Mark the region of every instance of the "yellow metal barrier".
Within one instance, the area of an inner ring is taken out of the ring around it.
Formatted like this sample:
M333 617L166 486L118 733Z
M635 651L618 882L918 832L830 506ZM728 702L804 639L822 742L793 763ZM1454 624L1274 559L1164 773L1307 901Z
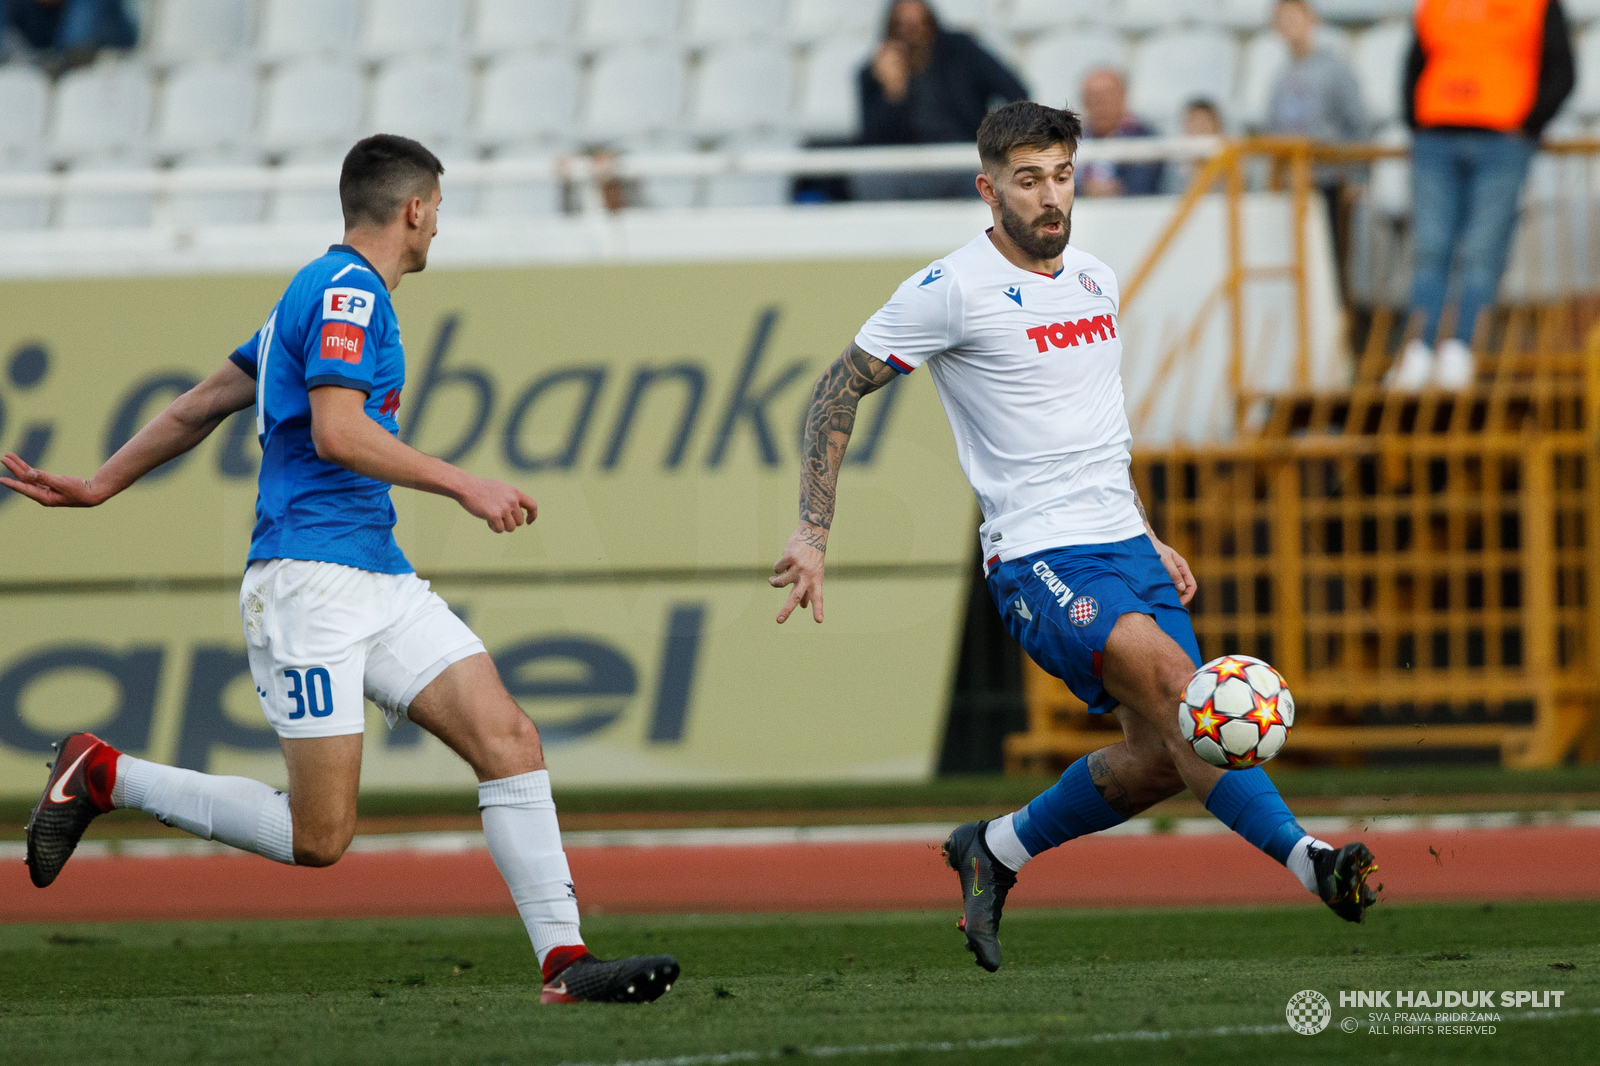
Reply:
M1283 672L1296 696L1298 720L1283 759L1356 763L1372 752L1491 748L1508 767L1600 760L1600 570L1594 545L1600 513L1600 328L1590 332L1586 350L1568 340L1576 331L1569 307L1506 322L1501 352L1480 354L1480 384L1459 393L1393 394L1374 385L1379 340L1370 345L1353 390L1335 394L1301 393L1253 401L1261 431L1229 445L1136 453L1133 470L1157 532L1189 559L1201 587L1191 612L1204 657L1239 651L1269 659ZM1082 754L1118 739L1116 723L1093 720L1063 684L1031 663L1025 664L1029 730L1007 738L1007 767L1014 772L1056 769Z

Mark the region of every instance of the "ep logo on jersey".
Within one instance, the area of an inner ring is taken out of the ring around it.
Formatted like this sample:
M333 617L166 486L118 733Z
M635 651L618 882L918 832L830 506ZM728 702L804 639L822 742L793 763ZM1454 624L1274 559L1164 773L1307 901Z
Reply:
M323 319L348 321L364 328L369 325L375 301L374 294L364 289L335 287L326 289L323 298Z

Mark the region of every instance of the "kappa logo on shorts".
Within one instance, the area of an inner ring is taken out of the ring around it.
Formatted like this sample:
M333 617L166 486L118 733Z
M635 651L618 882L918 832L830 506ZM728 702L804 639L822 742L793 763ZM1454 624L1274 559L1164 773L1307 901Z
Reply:
M1097 618L1099 610L1097 601L1091 597L1085 595L1077 598L1068 609L1069 619L1075 626L1082 627L1089 625Z
M372 292L356 288L332 287L324 290L322 319L348 321L362 327L369 326L376 298Z
M1077 275L1081 285L1089 292L1097 296L1103 296L1104 294L1095 281L1085 273L1081 272Z
M1062 581L1056 575L1044 561L1040 560L1033 565L1032 570L1046 585L1055 598L1060 606L1066 606L1072 595L1072 590Z

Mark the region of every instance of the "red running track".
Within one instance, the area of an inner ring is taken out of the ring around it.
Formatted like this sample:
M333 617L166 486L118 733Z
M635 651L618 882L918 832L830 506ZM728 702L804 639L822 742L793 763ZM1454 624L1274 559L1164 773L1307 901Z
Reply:
M248 855L156 858L78 858L48 890L33 888L21 861L0 865L0 922L363 917L513 914L512 902L486 850L447 854L411 852L352 853L331 869L288 868ZM936 845L904 842L578 849L568 853L582 905L591 913L759 912L953 908L957 897L954 875L943 866ZM1235 836L1089 837L1048 853L1029 866L1009 906L1190 906L1304 902L1307 895L1285 870ZM1412 831L1368 834L1388 901L1600 899L1600 829L1531 827L1516 829Z

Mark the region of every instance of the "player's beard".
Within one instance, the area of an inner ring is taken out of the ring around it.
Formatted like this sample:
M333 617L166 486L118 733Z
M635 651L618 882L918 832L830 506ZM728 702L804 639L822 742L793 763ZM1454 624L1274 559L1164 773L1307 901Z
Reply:
M1001 224L1006 233L1021 250L1036 260L1049 261L1061 255L1069 240L1071 227L1070 209L1064 214L1057 208L1047 209L1030 221L1026 220L1012 208L1004 196L1000 196L998 200L1001 213ZM1051 236L1039 232L1039 227L1050 222L1062 222L1062 233L1058 236Z

